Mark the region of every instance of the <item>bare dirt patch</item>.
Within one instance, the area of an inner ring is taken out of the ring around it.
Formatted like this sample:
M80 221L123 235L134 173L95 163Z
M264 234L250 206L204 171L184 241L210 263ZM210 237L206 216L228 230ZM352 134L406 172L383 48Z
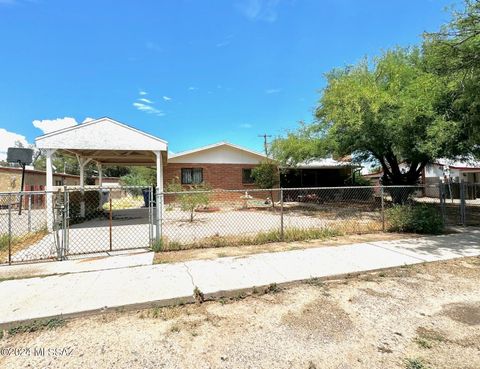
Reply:
M48 328L33 332L4 336L0 341L0 349L13 348L69 348L73 350L71 356L0 356L0 367L9 369L26 367L37 368L167 368L288 368L299 369L316 368L405 369L408 362L431 369L480 368L480 325L476 324L480 290L480 266L475 257L450 261L399 268L332 281L312 280L273 292L260 290L250 295L197 304L123 312L108 312L101 315L69 320L64 326ZM463 274L467 263L470 267L468 275Z
M469 303L454 303L445 305L442 313L454 320L458 322L473 326L480 325L480 300L479 302Z
M336 303L324 297L323 297L307 304L299 311L292 311L286 314L282 318L282 323L286 324L294 333L298 333L315 334L323 339L336 340L340 339L346 336L354 326L348 314Z

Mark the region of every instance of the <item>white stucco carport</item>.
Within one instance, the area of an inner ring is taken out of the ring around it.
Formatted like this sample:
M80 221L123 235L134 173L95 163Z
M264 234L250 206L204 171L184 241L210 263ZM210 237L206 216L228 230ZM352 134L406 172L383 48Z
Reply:
M80 185L83 190L85 184L84 173L85 166L91 162L97 163L99 174L99 184L102 185L102 165L127 165L156 166L157 188L157 194L163 190L163 168L167 159L168 143L159 138L107 117L105 117L49 133L36 138L36 147L45 151L46 157L46 166L47 214L52 214L53 208L52 198L53 180L52 155L56 152L61 152L76 157L80 166ZM53 221L49 215L47 222L48 228L52 229ZM161 222L157 223L157 235L161 234ZM161 218L159 213L162 207L157 205L157 219Z

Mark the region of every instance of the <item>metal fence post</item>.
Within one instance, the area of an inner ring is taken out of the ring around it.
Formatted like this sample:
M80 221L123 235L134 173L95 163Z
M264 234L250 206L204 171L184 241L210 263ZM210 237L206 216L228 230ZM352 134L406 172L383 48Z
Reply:
M9 201L8 206L8 264L11 264L11 252L12 234L11 215L11 204Z
M385 229L385 219L384 202L384 187L385 186L381 185L381 214L382 230L384 233Z
M440 209L441 211L443 225L445 226L447 222L446 221L445 201L445 195L444 191L445 189L444 184L440 181L438 186L439 192Z
M31 214L32 200L31 196L33 195L27 195L28 197L28 211L27 216L28 228L28 232L31 233L32 229L31 218Z
M460 186L460 215L461 219L460 219L462 226L466 227L466 201L465 186L465 182L462 180L461 179Z
M68 228L69 210L69 196L66 185L65 187L64 185L63 202L64 202L63 206L62 229L62 260L66 259L66 257L68 250L68 231L67 226Z
M109 250L112 251L112 211L112 190L110 187L109 192Z
M163 231L162 227L163 209L163 192L161 193L160 187L157 187L156 190L156 242L158 243L162 242Z
M148 190L148 203L147 201L148 207L148 211L149 239L149 246L153 248L153 187L149 185Z
M284 241L284 203L283 188L280 188L280 237L281 241Z

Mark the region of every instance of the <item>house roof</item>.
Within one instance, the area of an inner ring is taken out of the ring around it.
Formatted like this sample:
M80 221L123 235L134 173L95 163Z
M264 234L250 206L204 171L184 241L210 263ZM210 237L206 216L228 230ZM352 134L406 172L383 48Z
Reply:
M8 167L0 166L0 172L9 172L21 174L22 170L22 168L16 167ZM45 175L46 172L42 170L30 169L25 169L25 173L28 174L32 174ZM59 176L64 177L79 178L79 176L78 175L62 173L53 173L54 176L61 177Z
M36 138L36 146L41 149L50 149L59 150L67 154L74 155L78 155L85 158L89 158L100 163L122 165L137 165L135 164L148 165L155 164L156 158L154 152L165 152L169 149L166 141L108 117L104 117L74 126L66 128L43 135Z
M176 158L201 152L213 149L224 146L232 148L249 153L250 154L255 155L263 159L267 159L267 156L257 152L238 145L233 144L226 141L216 143L189 150L177 153L169 153L169 158Z
M468 158L465 160L439 158L433 163L436 165L443 166L447 166L453 169L464 170L480 169L480 161L475 160L472 158Z
M337 168L356 167L360 165L355 164L350 161L342 160L336 160L332 158L325 158L323 159L315 159L303 162L296 165L295 168L302 169L322 169L333 168L333 169Z
M239 164L256 165L268 158L264 155L241 146L235 145L228 142L220 142L213 144L175 154L169 154L168 163L197 164Z

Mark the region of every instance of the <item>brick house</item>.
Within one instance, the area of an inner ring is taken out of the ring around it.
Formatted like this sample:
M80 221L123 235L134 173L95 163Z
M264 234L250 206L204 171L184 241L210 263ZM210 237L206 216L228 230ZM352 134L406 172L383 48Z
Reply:
M0 192L13 192L21 190L21 185L22 169L17 167L0 167ZM43 191L45 188L46 179L45 178L45 172L43 171L31 169L26 169L25 174L24 191ZM73 186L79 184L79 176L60 173L54 173L54 186L61 186L66 185Z
M20 191L22 173L22 169L18 167L4 167L0 166L0 192L13 192ZM46 172L44 171L32 169L26 169L25 174L24 191L41 191L45 190L46 180ZM78 186L80 182L80 179L78 175L67 174L63 173L53 173L53 182L54 186ZM114 185L119 185L119 178L111 177L103 177L103 186ZM94 177L96 186L98 184L98 177Z
M184 185L192 185L202 183L206 183L214 189L238 190L243 189L247 190L255 187L251 173L252 169L266 159L266 156L239 146L226 142L222 142L175 154L169 154L167 163L164 169L164 181L165 185L177 178Z

